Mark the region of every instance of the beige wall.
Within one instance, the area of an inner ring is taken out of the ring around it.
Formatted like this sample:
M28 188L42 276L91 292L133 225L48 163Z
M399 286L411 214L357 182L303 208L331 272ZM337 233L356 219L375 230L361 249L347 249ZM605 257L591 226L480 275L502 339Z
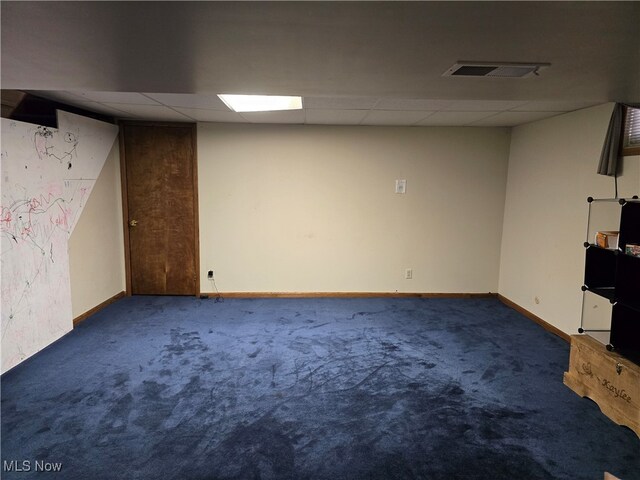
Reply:
M416 128L198 124L201 267L201 291L214 292L213 284L207 280L206 271L213 268L218 288L226 292L498 292L568 333L574 333L580 323L585 234L587 215L586 196L613 197L613 180L594 173L613 105L603 105L517 127L512 130L492 128ZM75 317L125 289L118 148L115 144L69 243L73 313ZM621 197L640 192L640 156L625 158L623 175L618 182ZM407 194L394 194L395 179L407 179ZM404 279L405 269L413 268L413 280Z
M69 240L70 274L73 319L115 295L125 290L124 245L122 226L122 208L119 151L119 146L116 140L112 148L79 220Z
M607 104L516 127L512 130L500 267L499 293L567 333L576 333L580 321L584 259L583 243L586 235L588 207L586 197L609 198L614 196L614 179L595 174L613 105ZM624 159L624 173L618 182L620 196L630 196L640 192L640 158L636 156Z
M214 291L205 273L213 268L219 291L230 292L496 292L498 284L499 256L510 131L496 128L356 127L198 124L201 278L202 292ZM394 193L396 179L407 179L407 194ZM406 268L413 268L413 280L404 279Z

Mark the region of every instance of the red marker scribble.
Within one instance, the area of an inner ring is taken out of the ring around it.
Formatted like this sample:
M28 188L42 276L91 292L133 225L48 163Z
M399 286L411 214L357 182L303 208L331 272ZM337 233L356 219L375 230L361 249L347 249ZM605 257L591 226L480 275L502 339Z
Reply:
M10 209L3 206L1 211L0 218L0 223L2 223L6 224L6 228L10 228L12 220L12 214ZM2 226L5 227L5 225Z

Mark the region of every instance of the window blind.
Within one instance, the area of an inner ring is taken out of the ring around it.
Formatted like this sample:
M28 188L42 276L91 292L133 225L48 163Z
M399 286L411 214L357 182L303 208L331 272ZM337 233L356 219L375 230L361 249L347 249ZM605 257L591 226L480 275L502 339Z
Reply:
M640 147L640 109L628 107L626 113L623 147L626 148Z

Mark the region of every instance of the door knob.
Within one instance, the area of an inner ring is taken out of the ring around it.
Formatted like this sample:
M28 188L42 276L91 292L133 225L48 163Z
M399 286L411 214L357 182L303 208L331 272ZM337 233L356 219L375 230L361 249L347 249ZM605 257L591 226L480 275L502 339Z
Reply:
M129 226L132 227L136 227L138 223L138 221L136 220L132 220L129 222Z

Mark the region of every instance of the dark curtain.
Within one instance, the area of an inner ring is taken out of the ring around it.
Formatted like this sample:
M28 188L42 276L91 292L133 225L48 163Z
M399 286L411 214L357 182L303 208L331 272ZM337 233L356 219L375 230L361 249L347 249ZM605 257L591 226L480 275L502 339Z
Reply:
M639 108L640 104L628 104L616 103L614 107L608 128L599 163L597 173L603 175L616 177L619 169L620 145L622 135L624 107Z

